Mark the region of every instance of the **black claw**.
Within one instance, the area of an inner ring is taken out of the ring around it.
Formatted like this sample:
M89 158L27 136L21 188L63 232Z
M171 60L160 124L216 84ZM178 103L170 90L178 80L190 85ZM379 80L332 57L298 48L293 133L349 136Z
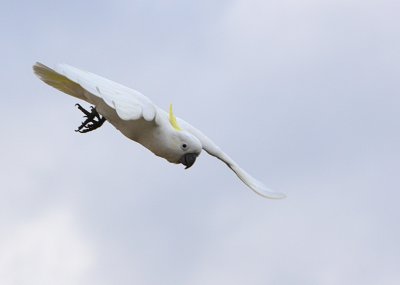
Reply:
M74 105L77 106L79 110L85 114L85 117L87 117L92 113L90 112L85 109L79 104L78 103Z
M87 119L83 122L81 124L75 131L75 132L84 133L95 130L96 129L103 125L103 124L106 120L104 117L99 114L95 108L95 107L91 106L91 108L90 112L82 107L79 103L74 105L77 106L79 110L85 114L83 117Z

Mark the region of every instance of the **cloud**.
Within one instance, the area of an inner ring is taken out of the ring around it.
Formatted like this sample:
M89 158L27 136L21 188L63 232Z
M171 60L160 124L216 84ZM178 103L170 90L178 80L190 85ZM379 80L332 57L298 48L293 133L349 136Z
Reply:
M57 209L48 211L40 216L33 218L26 218L26 221L2 229L3 234L0 240L0 248L1 252L0 261L0 283L5 284L36 284L40 285L53 284L85 284L85 276L89 273L95 262L95 258L92 247L80 229L75 217L73 217L69 211L58 208Z
M157 284L207 283L254 284L395 284L399 283L398 208L399 114L398 77L399 72L398 3L394 1L270 1L252 0L187 2L188 1L124 1L96 4L72 2L57 4L59 13L53 13L54 3L40 1L17 14L8 13L4 19L5 54L0 72L3 79L1 112L3 120L0 144L1 205L0 272L0 283L34 280L28 284L103 284L120 283ZM288 193L288 199L281 201L262 200L245 187L225 165L204 153L188 172L156 157L140 146L128 140L107 124L96 132L84 135L73 133L82 116L74 107L75 100L44 85L33 76L31 66L37 59L49 65L66 62L105 76L139 90L164 109L173 101L177 115L197 126L215 141L247 171L273 188ZM16 4L10 4L11 11L20 11Z

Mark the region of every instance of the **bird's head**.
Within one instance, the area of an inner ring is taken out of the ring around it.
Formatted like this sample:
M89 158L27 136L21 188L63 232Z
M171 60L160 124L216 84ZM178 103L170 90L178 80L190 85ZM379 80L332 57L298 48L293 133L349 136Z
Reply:
M186 166L185 169L189 168L194 164L202 149L202 145L199 139L188 132L182 129L178 124L175 116L172 109L172 104L170 105L169 120L174 130L172 137L172 140L177 157L180 157L176 163L180 163Z

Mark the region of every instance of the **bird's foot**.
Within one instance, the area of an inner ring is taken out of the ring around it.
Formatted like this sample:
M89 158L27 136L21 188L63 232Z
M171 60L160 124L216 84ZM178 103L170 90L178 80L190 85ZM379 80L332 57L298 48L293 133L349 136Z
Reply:
M92 131L102 126L106 119L98 113L96 109L92 106L91 107L90 111L87 110L83 108L80 104L76 104L76 105L80 111L82 111L85 115L84 114L85 121L75 130L76 132L85 133Z

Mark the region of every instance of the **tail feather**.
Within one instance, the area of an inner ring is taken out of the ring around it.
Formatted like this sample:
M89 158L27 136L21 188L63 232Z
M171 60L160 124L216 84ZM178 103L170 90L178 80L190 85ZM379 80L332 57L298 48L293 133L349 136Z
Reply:
M54 70L38 62L33 66L34 72L42 81L51 86L59 90L72 96L86 101L87 99L84 94L84 89L78 84L70 80L66 77L62 75Z

